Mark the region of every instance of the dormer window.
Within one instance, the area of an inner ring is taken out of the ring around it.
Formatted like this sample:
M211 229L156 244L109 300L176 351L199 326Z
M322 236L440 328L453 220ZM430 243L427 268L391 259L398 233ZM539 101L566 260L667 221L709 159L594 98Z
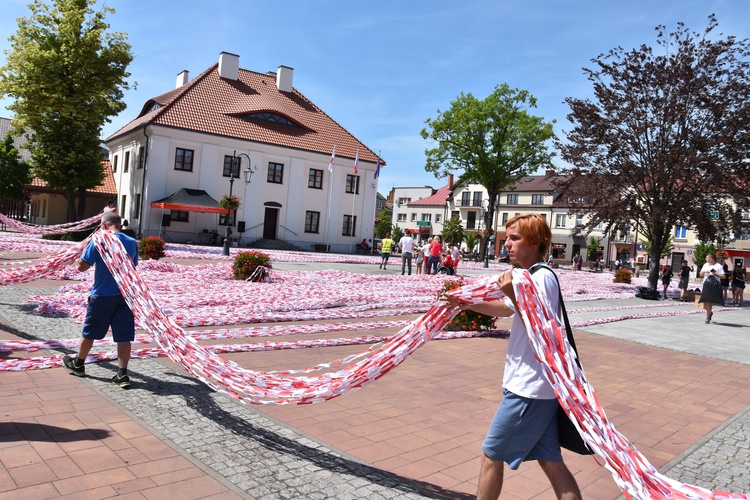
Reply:
M254 113L239 115L238 118L248 121L262 123L285 126L289 127L302 129L303 127L287 118L278 114L271 112L257 112L259 113Z

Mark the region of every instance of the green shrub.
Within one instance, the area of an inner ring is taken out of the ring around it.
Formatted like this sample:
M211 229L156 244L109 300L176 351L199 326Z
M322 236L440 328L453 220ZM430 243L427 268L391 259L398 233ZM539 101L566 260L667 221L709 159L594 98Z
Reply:
M629 269L621 268L615 274L613 282L618 283L626 283L630 284L631 282L633 273Z
M233 263L233 275L235 279L242 280L246 280L251 277L259 266L264 267L268 269L272 268L269 255L256 250L250 251L241 251L237 253ZM254 276L253 281L259 281L265 277L265 272L261 272Z
M466 310L460 312L445 329L452 331L475 331L490 330L495 328L495 317L484 315L471 310ZM463 280L459 278L456 280L448 280L444 282L443 287L438 293L438 299L446 292L463 286Z
M161 258L165 257L164 247L166 242L162 238L155 236L147 236L140 240L138 246L138 251L140 259L149 259L158 260Z

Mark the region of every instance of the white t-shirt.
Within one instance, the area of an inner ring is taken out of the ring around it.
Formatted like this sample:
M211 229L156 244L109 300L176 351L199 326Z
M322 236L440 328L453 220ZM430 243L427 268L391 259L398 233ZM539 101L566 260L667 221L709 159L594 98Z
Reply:
M724 270L721 264L717 262L714 264L710 264L707 262L701 267L701 272L707 272L703 277L703 283L711 276L710 270L714 269L716 273L717 279L719 274L724 274Z
M403 252L408 252L412 254L415 242L413 238L409 236L403 236L399 241L399 246Z
M455 245L451 247L451 256L454 261L458 261L460 257L460 252L457 246L455 246Z
M513 321L509 338L503 381L503 387L517 395L533 399L556 399L555 393L553 388L545 378L541 364L535 357L523 322L519 314L513 315ZM564 330L564 326L559 301L559 289L554 275L548 268L543 267L530 276L537 289L544 291L557 320ZM507 297L504 302L515 312L514 303Z

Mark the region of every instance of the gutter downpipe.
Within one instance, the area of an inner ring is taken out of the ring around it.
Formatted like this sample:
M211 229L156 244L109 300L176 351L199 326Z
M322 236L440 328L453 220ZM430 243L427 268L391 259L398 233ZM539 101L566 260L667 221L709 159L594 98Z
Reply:
M147 129L148 125L144 125L143 132L146 142L144 152L143 168L143 172L141 188L141 198L139 210L139 214L138 231L137 235L138 239L142 239L142 220L144 216L143 206L145 201L145 185L148 161L149 142L149 138L147 134Z

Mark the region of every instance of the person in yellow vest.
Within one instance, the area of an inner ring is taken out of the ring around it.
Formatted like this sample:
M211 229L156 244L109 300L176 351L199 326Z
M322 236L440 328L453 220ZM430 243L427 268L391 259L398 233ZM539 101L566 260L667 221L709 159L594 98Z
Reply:
M394 241L390 238L393 236L389 233L386 238L382 240L381 245L381 249L382 259L379 267L382 269L387 269L387 265L393 245L394 245Z

